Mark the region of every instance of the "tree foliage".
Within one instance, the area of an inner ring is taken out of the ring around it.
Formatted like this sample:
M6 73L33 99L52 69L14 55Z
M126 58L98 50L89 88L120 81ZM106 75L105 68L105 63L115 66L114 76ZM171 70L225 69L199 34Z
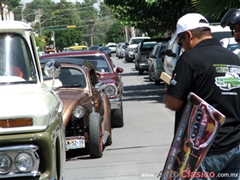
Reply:
M223 1L215 0L210 0L212 1L206 0L193 0L192 4L196 9L196 11L200 12L210 21L215 21L219 22L226 12L231 8L236 8L240 7L240 1L238 0L221 0Z
M133 26L144 31L148 32L149 36L170 30L175 30L175 25L178 19L183 15L190 12L197 12L202 14L211 22L219 22L227 10L234 7L240 7L240 3L239 0L221 0L223 1L215 0L160 0L104 0L105 3L111 8L115 15L117 19L121 21L124 25Z
M113 23L115 24L112 24L106 33L106 42L115 42L117 43L126 41L124 39L124 28L121 24L117 23Z
M175 25L179 17L180 17L184 14L189 12L193 12L193 8L190 0L179 1L177 0L138 0L104 0L105 3L111 8L115 15L117 19L119 19L124 25L133 26L146 32L151 36L152 35L161 33L165 32L170 29L171 30L175 30ZM137 8L134 7L137 5Z

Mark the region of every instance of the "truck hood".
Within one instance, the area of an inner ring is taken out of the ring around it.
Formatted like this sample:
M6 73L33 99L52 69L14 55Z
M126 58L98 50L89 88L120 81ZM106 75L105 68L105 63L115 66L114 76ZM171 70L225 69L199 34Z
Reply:
M16 127L8 127L4 128L0 127L0 132L3 134L25 132L33 132L42 131L46 129L53 121L53 119L57 118L59 112L60 114L62 105L60 99L55 92L52 92L41 84L35 84L33 85L16 85L0 86L0 121L4 121L13 119L26 118L32 118L32 126Z

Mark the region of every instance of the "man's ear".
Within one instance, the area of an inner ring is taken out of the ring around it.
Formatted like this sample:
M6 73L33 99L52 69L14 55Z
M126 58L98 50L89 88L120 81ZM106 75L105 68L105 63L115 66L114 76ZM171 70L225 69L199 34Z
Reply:
M190 39L194 38L193 37L192 32L190 31L186 31L186 37Z

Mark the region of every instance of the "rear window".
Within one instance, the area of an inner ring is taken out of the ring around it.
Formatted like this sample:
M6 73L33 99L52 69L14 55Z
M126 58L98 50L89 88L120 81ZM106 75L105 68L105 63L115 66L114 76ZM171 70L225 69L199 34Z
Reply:
M156 42L144 42L142 48L144 50L150 50L154 48L154 46L158 43Z
M212 32L212 37L219 40L219 41L224 38L228 38L233 36L232 35L231 32L226 32L228 31L224 32Z

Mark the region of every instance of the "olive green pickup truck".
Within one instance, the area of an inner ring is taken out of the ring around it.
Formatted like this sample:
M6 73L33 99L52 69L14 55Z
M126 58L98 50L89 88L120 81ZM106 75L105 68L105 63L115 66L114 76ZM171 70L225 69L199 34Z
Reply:
M15 21L0 21L0 166L0 179L29 180L34 180L38 179L45 180L64 180L65 150L65 142L64 127L62 121L62 117L63 105L57 93L47 86L44 83L33 33L31 27L26 23ZM59 75L61 67L59 63L53 61L50 66L46 67L49 77L52 77L54 83L54 78Z

